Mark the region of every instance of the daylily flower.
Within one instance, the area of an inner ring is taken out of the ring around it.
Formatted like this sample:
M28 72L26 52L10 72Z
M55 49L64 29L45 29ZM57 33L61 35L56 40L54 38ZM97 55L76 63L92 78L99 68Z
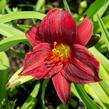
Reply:
M66 11L55 8L55 9L50 10L42 21L40 25L41 26L33 25L30 29L26 34L26 36L29 41L33 47L33 50L26 54L26 56L24 60L24 66L23 70L21 74L24 75L30 75L37 79L47 78L51 78L57 93L60 99L64 104L68 102L70 98L70 90L71 82L79 83L82 84L101 81L98 74L99 70L99 63L88 51L84 46L87 44L92 35L93 31L93 24L91 20L87 17L85 17L78 27L73 17Z

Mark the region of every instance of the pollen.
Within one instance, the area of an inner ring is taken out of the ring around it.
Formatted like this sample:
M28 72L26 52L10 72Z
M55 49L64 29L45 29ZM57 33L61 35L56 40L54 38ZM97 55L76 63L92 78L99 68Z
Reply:
M60 60L64 61L68 60L71 56L71 50L69 46L65 44L62 43L58 44L56 43L58 42L54 42L54 48L52 49L52 53L55 60L60 61Z

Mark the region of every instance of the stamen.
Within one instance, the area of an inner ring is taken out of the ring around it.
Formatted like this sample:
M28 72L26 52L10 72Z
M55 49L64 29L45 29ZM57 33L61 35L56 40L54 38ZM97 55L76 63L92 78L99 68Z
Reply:
M68 60L71 56L71 51L69 46L65 44L61 43L62 44L57 44L57 42L54 42L54 49L52 51L53 56L55 60L60 61L60 60L64 61Z

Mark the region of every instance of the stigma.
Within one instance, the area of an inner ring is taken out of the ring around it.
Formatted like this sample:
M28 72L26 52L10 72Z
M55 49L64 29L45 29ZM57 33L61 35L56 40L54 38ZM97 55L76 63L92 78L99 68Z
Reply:
M68 61L68 60L71 56L71 51L70 46L66 45L67 44L59 43L59 44L56 42L54 42L54 48L52 50L52 54L55 60L58 61L65 61L63 62L67 61Z

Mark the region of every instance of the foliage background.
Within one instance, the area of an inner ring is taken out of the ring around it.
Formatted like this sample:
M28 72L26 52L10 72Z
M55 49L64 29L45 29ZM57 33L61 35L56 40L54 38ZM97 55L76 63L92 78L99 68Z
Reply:
M17 0L19 1L13 0L0 0L0 109L57 109L82 109L86 108L91 109L109 109L109 31L108 33L109 27L109 0L52 0ZM39 24L47 12L54 7L58 7L63 9L65 8L71 12L78 24L83 16L87 15L93 20L94 24L94 31L93 36L87 46L89 50L100 62L100 77L102 78L102 82L98 83L89 84L81 85L72 83L71 91L72 93L72 100L67 105L63 105L58 98L53 86L51 80L43 80L37 81L30 77L22 77L18 78L18 74L21 69L23 60L25 55L31 48L25 36L25 32L35 23Z

